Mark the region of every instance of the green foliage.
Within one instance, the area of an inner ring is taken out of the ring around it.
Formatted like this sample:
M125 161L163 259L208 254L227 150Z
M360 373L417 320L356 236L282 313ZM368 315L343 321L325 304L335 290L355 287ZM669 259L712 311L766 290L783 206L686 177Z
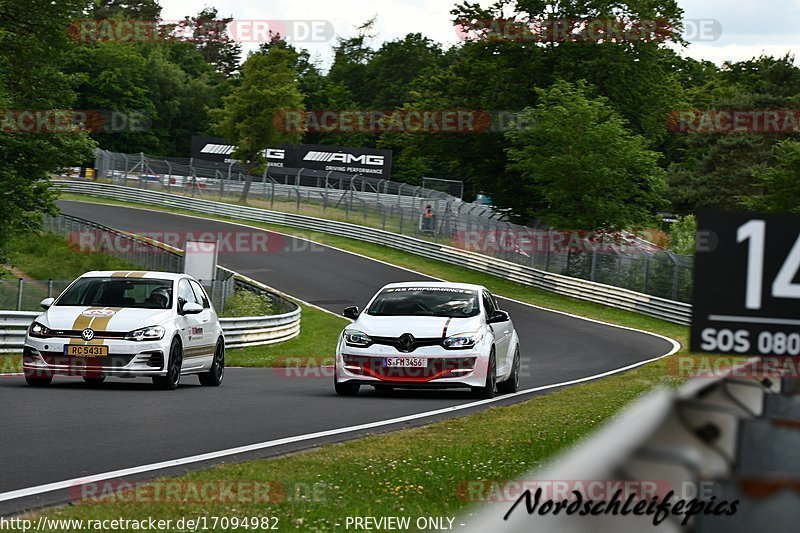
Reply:
M242 48L240 44L227 33L227 25L232 22L233 17L220 17L217 9L213 7L205 7L195 16L185 18L181 25L185 29L191 32L197 49L208 64L213 65L217 71L228 77L232 76L238 71Z
M242 67L242 81L228 96L223 97L223 106L212 111L216 131L237 146L232 157L249 163L248 177L243 190L241 201L246 202L250 186L250 178L255 170L263 163L262 150L273 145L298 142L302 137L302 131L286 131L277 124L275 119L282 111L303 109L303 96L299 89L296 72L292 65L295 58L285 49L275 48L265 54L261 53L251 55Z
M769 211L800 212L800 142L792 140L784 140L774 147L774 163L756 172L756 186L760 186L763 192L761 195L753 196L744 199L744 205L755 210Z
M642 136L633 134L627 129L624 121L605 98L591 96L585 83L574 85L561 81L546 90L538 90L539 104L534 108L528 108L519 117L520 128L510 130L506 135L512 147L508 149L509 171L515 176L509 182L507 201L514 202L512 195L516 193L515 212L540 219L554 227L591 230L602 228L612 230L637 226L651 221L655 210L662 202L663 172L658 166L659 154L648 149L648 143Z
M271 301L268 297L256 294L245 289L237 289L234 293L226 302L225 309L221 316L232 318L262 316L276 314L276 310Z
M46 233L37 233L14 237L8 244L8 263L24 272L33 279L73 279L89 271L98 270L125 270L136 269L131 263L105 253L81 251L76 245L70 244L63 236Z
M695 215L679 216L677 221L672 224L670 235L670 242L669 247L673 252L683 255L693 255L696 247L696 243L697 221Z
M669 168L668 193L676 211L688 214L702 208L725 209L736 209L758 204L764 185L756 176L763 175L764 169L775 165L778 152L773 148L781 141L789 138L789 134L782 134L748 133L685 133L684 146L676 152L675 159ZM794 58L788 55L781 58L763 57L736 63L727 63L714 76L706 76L707 82L690 90L689 95L695 108L706 110L743 110L798 109L800 104L800 68L794 65ZM775 189L779 182L774 182L772 194L782 194Z
M16 128L19 112L30 111L43 112L62 110L72 107L75 101L75 79L61 70L60 66L74 46L67 36L67 29L70 23L81 15L86 2L75 0L55 2L20 0L4 0L0 5L0 109L6 110L0 118L0 181L2 188L0 195L0 251L9 237L37 224L41 213L54 210L53 196L48 190L46 180L53 171L64 164L79 164L92 157L93 144L85 134L78 129L55 132L21 132Z

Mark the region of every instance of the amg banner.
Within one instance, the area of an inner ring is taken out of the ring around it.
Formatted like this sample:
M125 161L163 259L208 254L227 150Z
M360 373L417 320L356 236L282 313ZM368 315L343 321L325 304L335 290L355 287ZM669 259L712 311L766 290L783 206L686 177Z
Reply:
M391 175L392 151L386 150L320 145L285 145L264 150L264 155L272 167L303 168L326 171L333 171L389 179ZM236 147L221 137L193 136L191 154L193 158L223 163L235 162L231 155Z
M230 156L236 147L223 138L206 136L193 136L191 146L191 156L192 158L227 164L237 161ZM288 145L273 148L269 148L263 151L263 154L269 162L271 166L282 167L291 167L294 159L294 147Z

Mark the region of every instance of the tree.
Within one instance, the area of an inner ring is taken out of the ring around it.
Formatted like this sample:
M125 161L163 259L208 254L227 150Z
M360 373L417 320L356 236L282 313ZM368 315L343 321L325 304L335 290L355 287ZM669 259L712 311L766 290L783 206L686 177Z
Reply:
M30 131L18 120L22 112L29 112L44 117L56 115L63 116L63 110L70 108L75 102L74 79L59 70L59 65L73 49L73 43L67 38L67 29L71 22L81 16L85 3L81 0L66 0L57 2L21 0L4 0L0 5L0 109L4 110L0 116L0 181L0 249L10 236L40 224L42 212L56 212L53 201L55 196L49 189L47 181L53 171L64 165L81 164L92 157L93 143L79 127L61 126L38 128Z
M151 126L156 114L156 108L150 97L148 82L150 74L139 44L108 42L99 42L78 47L63 68L67 72L71 73L77 82L78 98L78 109L95 110L107 119L99 129L90 133L103 149L114 151L159 153L160 148L158 139Z
M344 85L359 104L368 100L368 96L365 83L367 66L374 52L368 43L374 36L373 31L376 18L374 17L356 28L357 33L354 37L346 38L339 38L337 44L334 48L334 61L328 73L328 80L335 83Z
M228 77L232 76L238 71L242 48L240 44L228 34L227 26L233 21L233 17L220 17L216 8L206 7L194 17L186 17L181 26L190 32L197 48L208 63L212 65L221 73Z
M158 0L95 0L95 4L93 10L93 16L97 19L106 19L115 18L120 16L144 21L156 21L160 20L161 14L161 7Z
M756 173L756 184L763 188L763 194L749 197L744 199L743 204L747 207L758 210L784 212L800 212L800 142L792 140L784 140L774 147L774 163L765 167Z
M232 156L247 163L247 174L241 198L241 203L246 203L250 188L253 172L265 162L261 152L268 147L283 143L297 143L302 137L303 131L287 131L279 126L278 118L283 111L303 110L303 95L299 89L296 72L291 66L293 58L286 50L276 48L268 53L251 55L243 65L241 83L231 94L223 98L223 107L212 111L212 117L216 131L237 146Z
M669 247L673 252L683 255L692 255L695 253L696 245L697 221L695 215L687 215L678 217L677 221L673 223L670 232L670 238Z
M777 153L774 148L780 141L790 138L792 133L768 133L756 131L730 132L699 132L679 134L685 138L676 160L670 165L668 179L668 197L678 213L692 213L699 209L739 209L751 202L755 202L762 193L763 184L755 176L774 164ZM800 102L800 68L794 65L794 58L788 55L780 58L764 56L737 63L727 63L703 85L689 91L692 107L706 113L716 110L759 110L798 109Z
M560 80L547 90L538 89L539 104L522 112L518 120L519 127L505 134L511 145L508 151L509 165L505 193L516 214L535 217L554 227L590 230L615 230L635 227L652 221L656 208L662 204L663 172L658 165L659 154L650 150L644 137L632 133L627 129L624 121L604 97L591 97L588 85L581 83L574 85Z

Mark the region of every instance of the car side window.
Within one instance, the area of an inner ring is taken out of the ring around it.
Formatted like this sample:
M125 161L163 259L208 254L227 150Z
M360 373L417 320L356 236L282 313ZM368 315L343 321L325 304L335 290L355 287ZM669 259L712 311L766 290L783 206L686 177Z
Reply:
M487 317L491 316L491 315L497 308L494 302L494 300L488 292L484 291L483 290L482 295L483 303Z
M206 309L210 308L210 303L208 298L204 290L200 285L200 284L192 280L189 280L190 286L194 289L194 293L198 302L201 302L201 305Z
M189 280L184 278L179 281L178 290L178 301L179 309L181 309L184 304L189 302L198 303L193 291L189 283Z

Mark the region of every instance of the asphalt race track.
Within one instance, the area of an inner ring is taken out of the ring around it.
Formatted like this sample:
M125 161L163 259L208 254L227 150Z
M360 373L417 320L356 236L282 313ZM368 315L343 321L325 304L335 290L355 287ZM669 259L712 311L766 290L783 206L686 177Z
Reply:
M7 493L41 485L259 443L386 420L475 402L466 391L397 391L383 394L366 387L357 398L336 397L330 376L297 378L275 369L232 369L227 370L224 385L217 389L202 388L194 377L186 378L178 392L155 391L148 380L110 379L102 388L89 388L79 379L57 377L48 389L29 389L21 376L0 376L0 401L5 406L0 443L3 458L0 480L0 516L38 506L69 501L69 490L9 499ZM220 264L317 306L338 313L349 304L362 307L378 288L389 282L421 280L427 277L352 254L278 234L221 222L137 209L75 202L59 202L63 212L112 227L140 233L239 232L266 234L269 253L224 251L219 258ZM585 378L659 357L673 350L673 345L662 338L567 316L499 298L501 307L509 312L519 333L523 354L521 390ZM482 405L375 428L361 429L263 448L259 450L128 476L134 478L171 474L216 463L267 456L373 432L422 423L486 407ZM531 397L525 394L488 404L500 405ZM330 353L330 347L320 347L320 353Z

